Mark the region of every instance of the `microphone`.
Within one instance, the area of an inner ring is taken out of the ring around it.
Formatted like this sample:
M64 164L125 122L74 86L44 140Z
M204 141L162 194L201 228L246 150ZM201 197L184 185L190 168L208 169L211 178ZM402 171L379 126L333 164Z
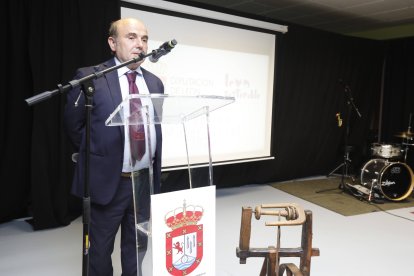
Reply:
M338 127L341 127L342 126L342 122L341 113L339 112L337 113L336 114L336 115Z
M162 56L167 54L174 48L177 43L178 42L174 39L171 39L173 40L165 42L156 50L154 50L153 49L152 54L149 58L150 61L154 63L156 63L159 59Z

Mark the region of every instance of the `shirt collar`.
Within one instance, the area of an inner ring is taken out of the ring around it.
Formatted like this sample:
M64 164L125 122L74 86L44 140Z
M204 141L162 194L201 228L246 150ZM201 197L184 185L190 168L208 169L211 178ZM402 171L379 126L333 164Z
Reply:
M136 71L140 77L141 75L142 77L142 71L140 66L135 70L131 70L125 66L122 67L118 69L117 68L118 76L118 77L122 77L121 76L126 74L127 73L132 71ZM115 61L116 66L117 65L121 64L121 62L116 58L118 57L114 57Z

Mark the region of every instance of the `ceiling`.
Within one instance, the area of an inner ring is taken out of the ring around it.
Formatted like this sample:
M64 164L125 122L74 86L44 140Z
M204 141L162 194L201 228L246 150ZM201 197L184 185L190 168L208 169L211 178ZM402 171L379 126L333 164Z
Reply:
M203 7L210 7L216 10L222 8L244 14L258 16L266 20L270 20L285 24L292 23L341 34L380 40L414 36L414 0L193 0L185 2L191 2Z

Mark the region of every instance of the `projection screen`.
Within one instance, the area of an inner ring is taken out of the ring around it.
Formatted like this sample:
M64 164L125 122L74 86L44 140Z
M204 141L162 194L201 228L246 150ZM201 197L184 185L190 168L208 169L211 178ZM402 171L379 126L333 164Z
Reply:
M271 151L272 110L274 87L276 39L276 32L255 28L244 28L239 24L230 24L223 21L210 19L162 9L122 2L121 18L132 17L141 19L147 26L149 33L149 51L156 49L164 42L174 39L178 42L169 54L160 58L157 63L152 63L147 59L142 66L154 73L162 79L165 87L165 93L169 95L210 95L235 97L235 102L211 113L209 121L212 160L215 165L272 158ZM176 168L187 164L185 144L180 126L163 125L163 159L162 164L164 170ZM200 146L200 149L191 150L193 154L202 156L191 163L205 163L207 153L199 137L193 137L191 148Z

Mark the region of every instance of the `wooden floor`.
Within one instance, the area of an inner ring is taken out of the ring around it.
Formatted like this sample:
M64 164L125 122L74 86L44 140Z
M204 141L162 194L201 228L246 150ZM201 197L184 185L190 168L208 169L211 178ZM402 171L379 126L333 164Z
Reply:
M262 260L250 258L245 265L239 264L239 260L236 256L236 248L239 243L241 212L241 206L254 206L265 203L278 203L289 202L298 204L313 212L313 247L320 248L320 257L312 257L311 276L353 276L366 275L371 276L414 275L414 208L399 209L388 212L377 212L361 215L346 217L295 197L266 185L249 185L241 187L217 190L216 275L221 276L259 275ZM79 217L69 226L56 229L39 231L34 232L28 224L21 219L0 225L0 275L9 276L46 276L81 275L82 257L81 250L82 224ZM276 244L276 229L263 226L264 221L253 219L251 247L265 247ZM281 247L296 247L300 245L300 226L282 227ZM113 254L114 275L120 275L119 249ZM287 258L280 262L299 262L294 258ZM120 248L118 239L116 248Z

